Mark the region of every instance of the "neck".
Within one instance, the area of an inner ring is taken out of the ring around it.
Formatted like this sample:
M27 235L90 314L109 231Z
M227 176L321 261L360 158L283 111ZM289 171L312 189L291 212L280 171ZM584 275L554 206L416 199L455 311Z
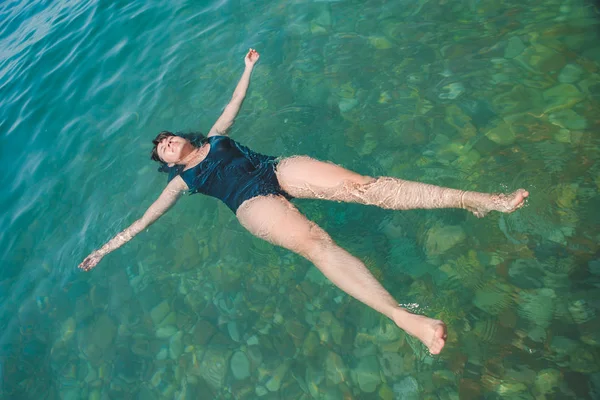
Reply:
M195 148L188 153L178 164L182 165L187 166L195 161L201 153L201 147L197 147L199 148Z

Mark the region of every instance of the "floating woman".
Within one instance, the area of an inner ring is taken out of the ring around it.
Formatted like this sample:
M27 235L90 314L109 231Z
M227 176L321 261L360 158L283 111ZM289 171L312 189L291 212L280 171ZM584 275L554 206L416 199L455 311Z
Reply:
M88 271L95 267L105 255L120 247L154 222L174 204L183 192L201 193L221 199L235 214L239 221L250 233L271 243L291 250L311 261L324 275L345 292L393 320L396 325L425 344L432 354L438 354L446 342L446 327L442 321L410 313L395 300L373 276L361 261L337 245L323 229L300 213L289 200L293 198L306 198L358 203L396 210L448 208L462 208L482 217L490 211L511 212L521 207L529 193L522 188L509 195L472 192L446 188L389 177L371 177L358 174L331 163L319 161L306 156L297 156L281 159L256 153L233 140L226 135L232 125L246 94L252 71L260 55L251 48L245 57L245 69L229 103L206 137L198 143L169 132L161 132L153 141L152 159L162 163L164 168L170 170L170 181L159 197L137 221L85 258L78 268Z

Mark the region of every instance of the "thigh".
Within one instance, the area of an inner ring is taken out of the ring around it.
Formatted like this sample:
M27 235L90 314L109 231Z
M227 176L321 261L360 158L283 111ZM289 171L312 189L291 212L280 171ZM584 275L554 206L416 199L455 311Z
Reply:
M246 201L237 210L236 215L241 224L252 234L273 244L286 248L307 257L315 243L332 243L331 239L325 231L298 211L296 207L283 197L270 195L268 196L259 196Z
M325 193L332 189L341 187L345 184L365 184L373 181L373 178L359 174L332 163L320 161L306 156L296 156L284 159L278 164L276 173L280 186L288 193L294 197L301 198L313 198L317 197L322 198Z

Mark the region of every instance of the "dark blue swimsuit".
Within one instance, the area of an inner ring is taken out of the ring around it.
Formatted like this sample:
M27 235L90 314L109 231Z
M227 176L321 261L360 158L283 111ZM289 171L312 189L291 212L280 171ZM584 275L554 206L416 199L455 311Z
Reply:
M227 136L212 136L208 138L210 149L205 159L196 166L182 172L180 168L171 168L169 180L179 173L192 193L202 193L220 199L235 213L243 202L257 196L273 194L283 196L288 199L292 198L280 186L275 171L277 161L275 157L259 154L238 143Z

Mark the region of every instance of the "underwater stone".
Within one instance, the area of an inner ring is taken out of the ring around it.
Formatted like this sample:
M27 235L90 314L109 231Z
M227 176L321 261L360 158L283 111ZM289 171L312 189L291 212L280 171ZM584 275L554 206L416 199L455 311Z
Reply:
M171 336L177 332L177 328L176 327L172 325L168 325L157 329L156 332L156 336L159 338L163 339L171 337Z
M520 85L515 85L509 92L505 92L495 97L492 101L495 111L501 114L505 114L513 112L520 113L532 109L538 109L541 105L542 95L537 90Z
M595 310L587 304L585 300L581 299L572 302L568 304L568 309L574 321L578 324L583 324L596 318Z
M596 259L589 262L588 265L589 271L594 275L600 275L600 260Z
M549 115L549 121L553 124L565 128L575 130L581 130L587 128L587 122L585 118L579 115L571 109L565 109Z
M536 326L528 332L527 336L532 340L539 343L543 343L547 338L547 334L545 329L544 328L539 326Z
M453 226L445 225L443 226L435 226L428 231L425 247L428 255L433 256L439 255L444 253L466 239L466 235L462 227L458 226Z
M393 385L393 391L397 394L398 398L405 400L417 400L420 398L419 393L419 386L418 381L414 378L409 376L403 379L399 382Z
M255 391L256 395L260 397L264 396L269 393L267 389L263 386L259 385L257 385Z
M522 291L520 294L520 302L518 310L518 314L532 322L535 325L546 328L550 325L554 312L554 300L556 297L554 290L545 288L528 291Z
M341 112L344 113L348 112L354 108L358 105L358 100L356 99L351 99L343 98L339 100L338 106Z
M551 369L544 369L539 372L536 376L534 386L537 393L544 395L551 393L558 387L562 380L562 375L559 370Z
M175 360L179 358L179 357L183 352L184 346L182 340L183 336L183 332L177 332L177 333L171 336L169 343L169 355L171 359Z
M543 92L543 99L545 100L546 104L544 112L547 113L555 112L562 109L569 108L583 100L585 96L573 85L571 84L562 83Z
M571 143L572 136L570 131L567 129L563 128L554 134L554 138L557 142L564 143Z
M201 377L215 390L221 390L225 380L230 352L219 348L208 348L203 358L199 369Z
M491 76L491 80L493 84L507 83L511 81L511 77L508 75L504 73L496 73Z
M337 345L341 345L342 341L342 338L344 334L344 328L340 322L335 318L331 312L327 311L324 311L319 314L320 325L322 325L329 328L329 332L333 340Z
M317 355L320 348L320 342L316 332L310 331L306 337L303 344L302 351L304 355L309 357Z
M386 38L382 36L372 36L368 38L369 44L373 47L379 50L383 50L391 48L395 46Z
M519 55L524 51L526 47L518 36L514 36L509 39L508 44L506 48L504 53L504 57L510 59L514 58Z
M271 379L268 380L265 386L269 391L274 392L279 390L282 382L289 369L289 361L285 361L276 368L272 375Z
M156 359L160 361L165 360L168 358L169 352L167 348L161 348L159 352L157 353L156 358Z
M231 321L227 323L227 326L228 332L232 340L236 342L240 342L240 340L241 340L237 322L235 321Z
M513 284L523 289L535 289L543 286L542 281L544 274L541 266L533 259L518 259L512 262L508 270L509 277L510 277L509 281Z
M104 314L98 318L92 329L92 332L90 336L90 343L94 344L102 349L106 349L110 346L114 339L117 331L117 328L115 324L112 320L107 314Z
M150 315L154 325L159 325L163 320L169 313L170 312L170 308L168 303L165 299L164 301L160 303L151 310Z
M378 144L377 137L374 133L370 132L367 132L363 137L363 142L361 146L357 150L360 155L363 156L371 154L374 151Z
M598 364L593 353L583 346L579 346L570 355L570 366L572 370L578 372L582 373L587 374L598 371Z
M522 397L518 395L524 394L528 390L526 385L520 382L501 382L496 389L496 391L499 395L508 397L512 398L527 399L533 399L533 396Z
M485 135L493 142L499 145L505 146L513 144L515 142L516 138L515 134L512 129L510 125L503 121L498 124L498 125L491 129L487 131Z
M381 378L379 368L379 364L376 356L372 355L364 358L360 361L356 369L353 371L356 375L356 379L358 382L360 388L363 392L370 393L374 392L377 388L377 387L381 382Z
M290 335L295 343L300 344L304 339L307 331L307 327L299 321L293 319L285 322L285 328L286 332Z
M485 286L477 290L474 297L473 304L480 309L491 315L497 315L511 303L511 289L508 285L498 282L492 286Z
M206 320L200 319L194 328L193 338L194 336L194 345L204 345L209 342L209 341L214 335L217 330L211 323Z
M309 267L304 278L304 279L315 284L320 285L325 284L333 286L333 283L328 279L315 267Z
M157 326L156 324L157 328L158 328L170 325L175 325L177 322L177 314L174 312L170 312Z
M521 62L524 67L535 73L540 71L545 73L560 70L566 63L565 55L538 43L536 43L529 47L520 55L514 58Z
M581 77L584 71L581 67L575 64L567 64L560 72L557 80L561 83L574 83L578 81Z
M380 388L378 392L379 398L382 400L394 400L394 393L392 389L386 384L383 384Z
M101 400L102 397L101 394L100 390L96 389L93 389L89 394L88 400Z
M326 377L328 381L334 385L347 381L348 369L339 355L331 351L327 355L325 361L325 365Z
M322 368L315 369L310 366L308 366L306 370L305 377L305 381L309 391L312 396L316 399L320 398L320 390L319 386L325 377Z
M441 99L446 99L451 100L455 99L461 95L463 92L464 94L465 89L464 85L460 82L454 82L443 87L442 89L444 92L438 95L440 96L437 96Z
M232 372L235 378L239 380L242 380L250 376L250 363L245 353L241 351L236 351L233 355L231 359L230 366Z
M379 356L381 368L385 376L390 377L395 377L400 376L404 369L404 358L400 354L391 352L385 352Z
M70 340L73 336L75 332L76 328L76 323L74 318L73 317L69 317L63 324L61 328L60 339L61 341L66 342Z
M252 365L257 366L261 364L263 360L263 356L261 351L261 347L257 345L252 345L254 346L248 346L247 351L247 355L252 364Z

